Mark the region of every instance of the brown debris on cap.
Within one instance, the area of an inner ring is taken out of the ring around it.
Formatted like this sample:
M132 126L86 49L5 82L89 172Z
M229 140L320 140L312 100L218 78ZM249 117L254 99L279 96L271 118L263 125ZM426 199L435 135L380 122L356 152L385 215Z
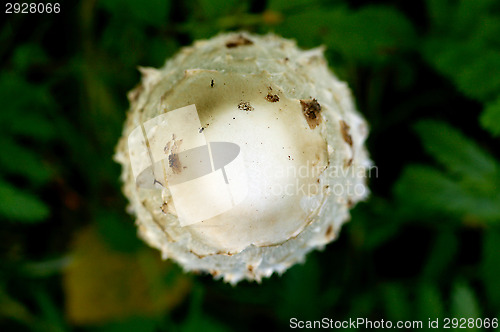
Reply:
M301 103L303 113L305 117L310 128L311 129L313 129L317 127L321 122L321 115L320 117L321 107L319 103L318 103L316 99L311 99L309 100L300 100L300 105Z
M264 98L269 102L278 102L280 99L278 95L272 93L272 87L268 87L268 93L266 97Z
M249 111L253 111L254 109L250 104L249 102L240 102L238 105L238 109L240 110Z
M248 45L252 45L254 43L249 39L240 34L237 37L230 40L226 42L226 47L229 48L234 48L240 46Z
M182 166L179 159L178 154L172 154L168 156L169 166L175 174L178 174L182 172Z
M266 95L266 100L270 102L278 102L279 100L279 96L275 94L274 95L270 93L268 93L267 97Z
M351 135L350 135L349 131L350 127L345 121L341 120L339 122L341 131L344 141L352 147L353 144Z

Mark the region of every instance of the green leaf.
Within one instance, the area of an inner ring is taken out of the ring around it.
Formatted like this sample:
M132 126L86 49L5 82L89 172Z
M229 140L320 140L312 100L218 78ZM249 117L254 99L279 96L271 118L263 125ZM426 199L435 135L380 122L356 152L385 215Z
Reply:
M11 72L4 72L0 74L0 100L2 100L2 110L0 113L0 131L6 132L16 136L20 136L39 141L45 142L55 137L55 130L53 125L44 113L49 109L55 109L57 108L49 90L45 85L35 85L28 82L21 76Z
M302 9L306 9L317 6L319 2L320 1L302 0L269 0L267 3L267 8L268 10L279 11L283 11L292 10L297 8Z
M149 317L125 317L124 319L110 323L105 324L102 326L95 329L95 331L100 332L134 332L138 331L145 332L153 332L158 331L157 323L155 318Z
M404 207L411 207L410 210L421 209L425 211L438 212L460 217L473 217L482 221L495 222L500 221L500 211L497 207L500 203L500 194L497 189L500 180L497 162L486 152L456 129L445 123L431 120L425 120L418 123L415 127L422 140L425 149L430 154L442 165L452 173L447 175L433 168L413 165L406 169L395 187L395 192L400 202L404 202Z
M0 317L4 318L12 319L24 324L29 325L34 325L38 322L35 317L25 305L25 303L20 302L16 299L12 297L7 291L7 288L4 284L3 279L0 285Z
M40 114L32 113L28 113L21 117L19 116L14 116L9 119L9 130L14 136L24 137L37 140L37 141L46 142L55 138L56 136L56 131L53 123L49 121L46 117Z
M496 0L460 0L455 8L457 8L450 14L454 19L454 24L450 28L458 32L465 32L465 33L473 31L476 32L474 28L478 25L481 20L478 20L477 17L486 17L494 13L494 8L498 1Z
M369 315L373 312L377 306L376 304L377 298L373 292L369 291L365 292L358 293L351 297L350 309L346 317L365 317Z
M411 49L415 43L415 33L412 25L406 17L396 10L390 7L380 6L366 6L357 11L350 11L341 6L335 8L306 10L297 14L287 17L283 25L278 27L278 31L286 36L296 38L302 47L308 47L317 46L326 42L327 49L340 53L347 60L370 64L379 63L387 60L394 55Z
M167 20L171 5L170 1L164 0L151 0L147 1L125 0L103 0L98 3L112 14L123 18L125 22L128 18L140 23L153 25L154 26L166 26L169 20Z
M410 165L404 171L402 175L395 185L394 192L396 197L402 209L410 209L407 212L413 213L418 210L420 214L425 212L436 213L443 213L458 217L462 217L471 216L480 220L491 222L498 222L500 219L500 212L498 208L500 202L500 198L497 192L496 196L480 196L482 193L471 190L463 186L445 175L436 169L430 167L417 165Z
M213 18L229 14L233 10L237 4L242 2L236 0L198 0L200 12L206 17Z
M444 317L445 310L444 305L441 294L438 288L433 284L424 283L417 289L416 294L417 298L416 301L418 313L420 319L425 320L429 318L432 320Z
M101 211L96 218L99 234L103 237L106 243L113 249L124 252L133 252L142 247L143 247L142 242L138 239L135 225L133 224L131 220L124 219L122 215L109 211Z
M164 65L166 58L171 56L176 53L179 47L178 42L174 39L167 39L167 40L155 38L150 40L147 44L148 49L147 56L148 63L152 63L152 66L160 67Z
M45 220L49 215L49 208L40 200L35 196L29 193L24 192L4 182L0 182L0 215L6 218L10 221L14 221L30 223L39 222Z
M431 20L434 27L441 29L446 26L445 23L451 19L450 14L451 8L449 0L426 0L427 8L427 12Z
M48 60L48 58L44 51L39 45L31 43L27 43L19 46L15 49L12 59L13 64L16 69L22 72L26 71L30 66L35 65L40 65L46 63Z
M49 295L45 289L36 289L33 294L36 301L40 309L43 323L47 325L47 330L55 332L61 332L68 331L68 328L64 320L62 313L57 306L53 298Z
M106 50L109 56L117 60L117 65L124 67L131 67L136 66L139 60L147 47L147 40L145 35L139 25L125 25L121 20L111 20L111 22L106 26L101 35L101 40L100 44L103 49ZM137 49L132 52L128 51L131 44L136 45ZM110 70L114 68L112 67L107 69Z
M476 31L475 39L476 37L481 43L489 48L494 49L498 49L498 35L500 35L500 22L498 14L497 16L485 16L480 20L476 20L478 25Z
M442 73L452 80L455 85L459 74L469 63L463 59L474 59L481 56L483 50L483 46L477 43L473 43L468 40L456 40L447 36L442 36L429 36L423 40L422 51L426 60Z
M59 274L73 262L72 257L69 255L61 257L51 257L46 259L35 261L26 261L22 266L21 270L23 274L30 278L44 278L52 276Z
M310 255L304 265L299 265L295 266L283 276L283 284L284 288L280 296L280 305L277 309L277 313L283 321L288 321L291 315L300 319L315 319L321 311L322 305L322 301L318 301L322 294L320 288L320 279L318 261L316 256Z
M488 101L495 97L500 91L500 50L485 50L478 56L473 58L469 58L469 61L465 62L467 65L461 70L457 72L456 79L456 83L459 89L467 96L483 101Z
M496 136L500 136L500 96L496 101L488 105L485 109L481 115L480 120L482 126L489 131L492 135Z
M387 317L392 320L405 320L409 318L411 313L411 309L409 303L408 295L406 289L402 285L395 283L390 284L386 284L382 289L382 295L383 303Z
M462 211L467 200L463 198L467 196L465 191L457 183L445 176L439 171L431 167L418 165L410 165L404 170L402 175L395 185L395 193L397 198L408 205L432 211L440 211L455 212Z
M357 11L352 13L337 23L333 22L326 39L328 46L340 51L346 59L356 59L365 63L374 63L387 60L393 55L406 51L414 46L415 38L415 33L412 25L405 16L393 8L381 6L366 6Z
M450 265L456 257L459 243L456 235L450 231L442 231L437 234L422 273L423 278L427 280L435 280L443 277L445 273L450 267Z
M499 281L500 271L500 234L498 230L491 229L490 231L485 233L485 237L483 243L483 249L481 266L481 270L484 284L486 291L485 293L491 304L496 307L500 307L500 285Z
M32 182L37 185L43 184L49 180L51 174L49 170L38 155L34 151L29 150L13 141L0 136L0 145L2 148L0 155L0 173L4 173L24 176Z
M498 0L464 0L454 3L448 0L427 0L428 7L434 22L430 33L422 39L423 43L422 49L425 59L438 70L449 78L462 93L469 97L485 102L489 101L500 92L500 50L498 42L498 35L500 31L500 17L498 13Z
M480 179L485 180L492 177L498 169L498 165L494 159L474 142L466 137L459 131L446 123L432 120L425 120L417 123L415 128L421 139L425 150L435 158L440 163L452 172L456 174L475 179Z
M284 22L276 27L276 32L286 37L296 39L299 46L306 48L316 47L324 42L324 38L333 30L337 29L337 26L344 26L344 22L347 18L347 10L343 6L330 9L321 9L315 8L302 11L298 13L286 17Z
M359 242L367 251L372 251L378 247L389 241L400 231L403 224L399 215L395 213L393 203L380 197L374 196L370 198L370 203L364 203L357 205L355 209L351 210L352 220L356 220L356 223L352 223L349 227L349 231L352 232L354 245Z
M45 109L55 107L54 102L46 86L42 85L35 85L28 82L21 76L11 72L2 72L0 75L0 100L2 100L2 112L0 112L0 119L8 118L9 119L20 114L31 114L36 113Z
M200 285L194 287L192 292L190 305L189 312L184 322L180 327L180 331L185 332L196 332L200 331L213 332L225 332L232 331L225 326L225 325L218 321L207 315L202 311L203 293L204 292Z
M457 283L454 287L452 291L451 298L451 315L459 319L462 318L480 318L480 311L476 296L471 288L467 284L463 283Z
M185 325L181 326L181 332L197 332L201 331L208 332L228 332L233 331L227 327L221 322L218 321L207 315L203 314L197 320L190 319L186 321Z

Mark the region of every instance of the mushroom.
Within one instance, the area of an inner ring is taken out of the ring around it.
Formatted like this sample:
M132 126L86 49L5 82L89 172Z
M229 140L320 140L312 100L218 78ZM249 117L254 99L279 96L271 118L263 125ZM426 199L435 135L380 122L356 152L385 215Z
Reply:
M371 164L363 144L368 133L367 124L355 108L351 94L346 84L338 80L328 68L321 47L303 52L293 42L272 34L261 36L242 32L222 34L208 40L198 41L182 50L159 69L141 67L142 81L128 96L131 105L115 157L122 166L123 190L130 202L129 211L135 215L139 234L148 244L160 250L164 259L175 259L186 271L205 271L234 284L244 279L259 281L275 272L281 273L296 263L304 260L307 253L330 242L338 235L341 225L349 219L349 210L359 201L367 197L366 170Z

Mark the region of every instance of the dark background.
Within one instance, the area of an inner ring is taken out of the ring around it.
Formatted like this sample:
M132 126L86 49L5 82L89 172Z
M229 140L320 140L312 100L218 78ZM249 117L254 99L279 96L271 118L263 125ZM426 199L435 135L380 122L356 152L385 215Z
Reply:
M1 14L0 27L0 331L223 331L288 330L290 317L306 320L329 318L340 320L362 317L373 320L420 320L454 318L496 318L500 312L500 180L498 138L500 134L500 2L491 0L363 1L279 0L257 1L216 0L172 1L105 0L63 1L59 14ZM139 80L138 65L159 67L182 46L227 30L246 30L262 34L270 31L295 40L302 49L325 45L330 67L352 88L359 110L371 126L368 148L379 175L370 179L371 197L352 211L352 221L344 226L338 240L321 251L310 253L305 264L294 266L281 277L276 275L260 284L243 282L234 287L205 275L184 274L175 263L161 261L160 254L137 239L133 216L127 215L119 181L120 167L111 160L129 106L125 95Z

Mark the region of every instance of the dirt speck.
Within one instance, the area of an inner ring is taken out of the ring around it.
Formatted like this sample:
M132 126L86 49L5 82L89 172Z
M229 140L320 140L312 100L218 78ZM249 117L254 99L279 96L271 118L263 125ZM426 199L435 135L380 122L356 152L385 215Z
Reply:
M172 140L168 142L164 148L164 153L168 155L168 158L169 166L172 170L174 174L178 174L183 171L182 170L183 168L179 159L177 152L179 150L180 146L182 143L182 139L176 139L176 137L174 133L172 136Z
M178 154L172 154L168 156L169 166L172 170L174 174L179 174L182 170L183 169L179 159Z
M344 141L352 147L353 144L351 135L350 135L349 131L350 127L345 121L341 120L339 121L340 125L341 133L344 140Z
M319 103L318 103L316 99L310 99L308 100L300 100L300 101L302 108L303 113L305 117L310 128L311 129L313 129L317 127L321 122L321 107Z
M275 94L272 94L270 91L265 98L268 102L278 102L279 100L279 96Z
M349 159L344 161L344 167L347 168L351 166L353 161L353 158L351 158Z
M254 43L249 39L240 34L235 38L233 38L227 41L226 43L226 47L229 48L233 48L241 46L250 45L251 45Z
M238 108L239 110L248 111L253 111L254 109L250 104L249 102L241 102L238 104Z
M329 225L326 231L325 236L328 238L330 238L331 234L332 236L333 229L332 225Z
M167 214L168 210L168 206L167 203L163 203L161 207L161 210L163 214Z
M214 81L212 78L210 86L213 88L214 86Z
M266 97L264 98L269 102L278 102L280 100L278 95L273 93L272 89L273 90L271 86L269 86L268 89L268 93Z

